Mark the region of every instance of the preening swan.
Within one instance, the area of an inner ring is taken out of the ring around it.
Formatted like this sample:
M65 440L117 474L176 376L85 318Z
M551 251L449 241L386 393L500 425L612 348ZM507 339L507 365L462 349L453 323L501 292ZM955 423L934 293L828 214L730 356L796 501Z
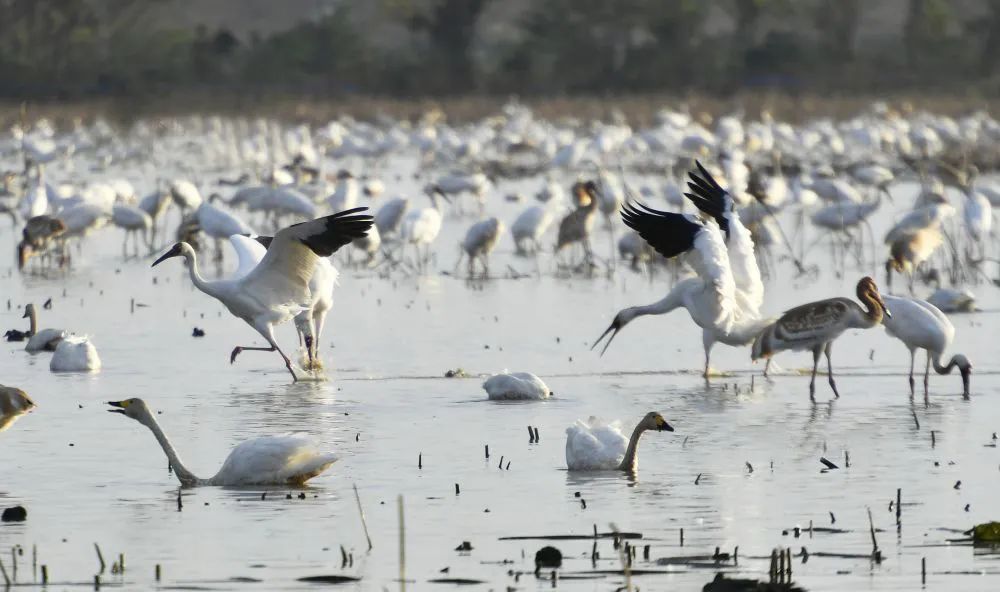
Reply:
M142 399L133 398L125 400L107 402L114 408L108 411L122 414L137 421L150 429L163 449L175 473L183 486L202 486L301 485L321 473L338 459L336 454L319 452L311 440L300 434L261 437L245 441L235 447L229 455L216 475L208 479L197 478L185 465L160 427L151 411Z
M540 378L532 373L521 372L499 374L492 376L483 383L482 387L488 394L489 400L539 400L549 398L553 393Z
M22 318L28 318L30 323L30 336L25 348L28 352L54 351L59 343L66 335L65 331L57 329L46 329L38 330L37 312L34 303L29 303L25 308L24 314Z
M595 417L590 417L586 422L579 420L572 426L567 428L566 457L567 468L572 471L583 470L621 470L633 472L637 469L637 448L640 437L646 430L665 431L674 431L659 412L649 412L639 422L628 439L622 434L620 421L606 423Z
M50 361L50 370L54 372L93 372L101 369L101 362L96 348L86 336L73 336L66 337L60 341Z
M34 403L23 390L17 388L0 385L0 433L8 428L22 415L27 413L36 406Z

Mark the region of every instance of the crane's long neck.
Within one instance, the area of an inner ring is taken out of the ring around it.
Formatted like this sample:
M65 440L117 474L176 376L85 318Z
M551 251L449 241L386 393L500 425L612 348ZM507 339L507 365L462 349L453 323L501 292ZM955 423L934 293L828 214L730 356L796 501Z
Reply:
M641 421L634 429L628 444L625 455L620 466L620 470L633 471L637 468L637 448L640 437L646 429Z
M211 296L218 298L217 290L214 282L208 281L202 277L198 266L197 255L193 250L185 249L184 256L188 263L189 274L193 284L201 291Z
M678 284L662 299L651 304L639 306L631 307L623 311L627 319L626 323L638 317L649 315L660 315L668 313L683 305L683 300L684 290L678 289L682 284Z
M33 306L29 311L29 315L30 331L31 335L36 335L38 330L37 325L37 314Z
M942 352L935 352L932 357L932 362L935 372L941 375L945 375L950 374L953 369L958 366L958 361L957 356L953 356L949 361L947 365L941 365Z
M197 477L186 467L176 451L154 417L148 416L141 422L148 427L155 437L168 458L170 465L174 471L182 485L188 486L202 483L205 481Z
M856 326L856 328L871 328L881 323L883 319L883 310L881 306L870 293L866 293L859 295L859 299L865 304L866 308L861 316L860 322Z

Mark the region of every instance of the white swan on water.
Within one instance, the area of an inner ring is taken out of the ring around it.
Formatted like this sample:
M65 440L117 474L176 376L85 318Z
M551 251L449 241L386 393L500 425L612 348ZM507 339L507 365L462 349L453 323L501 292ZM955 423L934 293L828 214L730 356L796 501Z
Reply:
M637 448L640 437L646 430L663 431L675 431L658 412L649 412L636 425L630 438L626 438L621 431L620 421L606 423L595 417L590 417L586 422L579 420L567 429L566 454L567 468L572 471L593 470L614 470L635 471L637 467Z
M495 374L489 378L482 384L482 388L486 391L490 400L542 400L550 397L553 393L546 384L537 376L531 373L523 372Z
M96 348L88 337L71 335L61 340L57 346L50 361L50 370L54 372L95 372L100 370L102 365Z
M122 414L137 421L150 429L169 459L170 465L183 486L203 486L300 485L320 474L339 458L334 453L321 453L309 438L301 434L292 434L256 438L242 442L233 449L216 475L207 479L198 478L186 467L143 399L133 398L128 400L107 402L114 408L108 411Z

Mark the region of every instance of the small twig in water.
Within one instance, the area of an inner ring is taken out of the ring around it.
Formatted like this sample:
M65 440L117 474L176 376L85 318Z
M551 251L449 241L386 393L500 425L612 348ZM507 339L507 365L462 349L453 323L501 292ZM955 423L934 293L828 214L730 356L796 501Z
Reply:
M370 537L365 515L362 506L358 490L356 484L352 484L363 528L364 533L366 537L369 551L373 548L373 545ZM458 492L458 486L456 483L456 495Z

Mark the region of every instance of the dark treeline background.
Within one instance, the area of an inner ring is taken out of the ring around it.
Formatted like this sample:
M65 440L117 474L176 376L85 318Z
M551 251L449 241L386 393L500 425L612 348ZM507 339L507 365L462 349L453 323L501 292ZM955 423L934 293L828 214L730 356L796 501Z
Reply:
M67 99L101 96L140 97L180 91L283 92L328 96L379 95L396 97L518 93L525 96L692 91L723 94L746 88L777 88L791 93L926 91L995 96L1000 86L1000 0L340 0L315 0L322 8L302 15L297 24L261 32L245 25L231 26L223 19L207 24L167 18L172 10L197 11L199 4L165 0L0 0L0 98ZM235 23L241 2L231 1Z

